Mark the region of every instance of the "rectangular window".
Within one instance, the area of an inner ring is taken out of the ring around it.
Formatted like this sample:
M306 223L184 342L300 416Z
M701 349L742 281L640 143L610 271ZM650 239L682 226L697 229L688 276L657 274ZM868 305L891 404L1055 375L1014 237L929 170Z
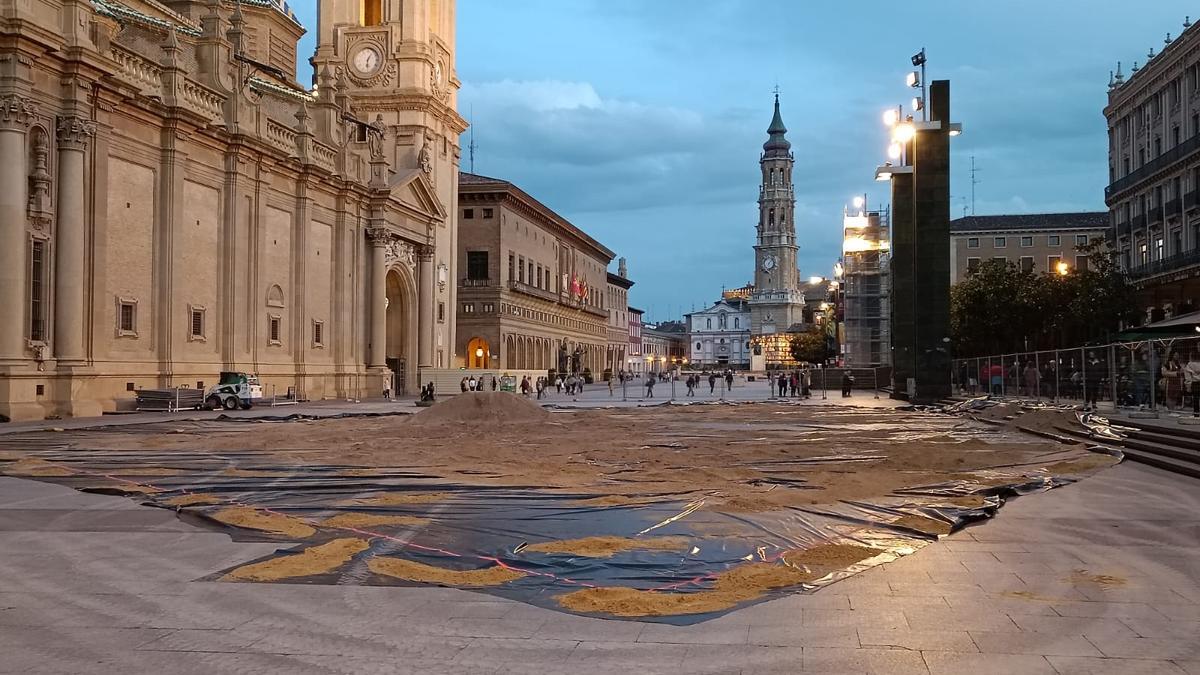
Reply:
M493 218L494 212L492 208L482 208L482 218L489 219Z
M1089 268L1089 256L1085 255L1075 255L1075 266L1076 270L1081 271L1087 271Z
M444 302L439 302L437 310L437 320L440 324L445 322L445 306Z
M1075 242L1077 246L1086 246L1090 243L1087 235L1076 235Z
M1060 272L1059 268L1059 264L1062 260L1061 256L1055 255L1047 257L1047 272L1056 273Z
M118 299L117 316L117 330L118 336L132 336L136 337L137 333L136 326L136 314L137 302L132 300Z
M312 324L312 340L313 346L319 348L324 346L324 322L314 320Z
M1006 248L1006 237L994 237L994 248Z
M483 313L487 313L490 314L495 312L495 307L493 303L482 303L482 309Z
M518 282L524 283L526 279L525 274L525 262L523 257L518 257Z
M1048 235L1048 246L1056 247L1061 245L1060 240L1060 235Z
M463 209L463 220L469 220L474 219L474 209Z
M189 341L203 341L205 338L205 316L206 312L204 307L189 306Z
M975 249L979 248L980 242L979 238L975 237L971 237L973 238L968 238L967 243L967 249Z
M276 315L270 315L268 331L269 344L276 346L281 345L281 318Z
M967 270L968 274L976 273L979 269L981 265L981 259L972 257L967 259Z
M45 241L37 240L32 242L31 255L29 308L30 314L29 339L33 341L42 342L46 341L46 307L45 303L47 262Z
M525 277L530 285L536 285L536 279L534 275L534 263L531 261L527 263L527 269L528 271L526 277Z
M508 256L508 280L511 282L516 277L514 276L515 260L514 255L510 252Z
M1020 240L1020 247L1033 247L1033 236L1023 236Z
M463 303L462 310L464 314L470 314L474 313L475 307L474 303Z
M1023 272L1033 272L1035 267L1034 258L1031 256L1022 256L1020 259L1020 267Z
M488 267L489 259L489 255L488 251L468 251L466 255L467 259L467 279L476 281L480 281L489 279L489 271Z

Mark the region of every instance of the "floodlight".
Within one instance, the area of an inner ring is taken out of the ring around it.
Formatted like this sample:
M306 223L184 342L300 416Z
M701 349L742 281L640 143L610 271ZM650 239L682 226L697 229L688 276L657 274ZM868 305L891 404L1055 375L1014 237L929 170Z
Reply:
M906 84L911 88L917 88L921 86L920 78L920 74L915 71L911 71L906 77Z
M898 109L890 108L883 113L883 119L885 126L893 127L900 122L900 113Z
M911 57L911 62L914 67L920 67L926 64L926 55L924 47L920 52L916 54Z
M895 127L893 131L893 139L898 143L903 145L911 141L915 135L916 130L913 124L906 122Z

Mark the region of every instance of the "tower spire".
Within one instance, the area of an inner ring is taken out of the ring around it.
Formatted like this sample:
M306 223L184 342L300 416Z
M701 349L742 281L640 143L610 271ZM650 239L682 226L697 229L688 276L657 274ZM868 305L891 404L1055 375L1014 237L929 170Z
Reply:
M787 156L792 145L786 138L787 129L782 119L780 105L778 87L775 92L774 113L768 132L770 139L762 146L768 157L775 156Z

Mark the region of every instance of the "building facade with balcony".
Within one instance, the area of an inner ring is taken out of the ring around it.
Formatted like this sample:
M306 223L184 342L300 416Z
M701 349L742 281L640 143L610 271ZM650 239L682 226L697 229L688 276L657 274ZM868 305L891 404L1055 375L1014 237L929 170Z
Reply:
M986 261L1002 259L1036 273L1058 272L1062 263L1068 270L1087 269L1089 256L1078 248L1089 244L1095 239L1108 237L1110 216L1106 211L1070 213L980 216L970 216L951 221L951 284L959 283Z
M1111 242L1136 289L1148 322L1200 309L1200 165L1200 29L1187 22L1180 37L1169 41L1158 55L1152 54L1143 68L1135 64L1127 81L1120 65L1110 83L1105 113L1109 132L1109 185L1104 192L1111 219Z
M598 379L606 367L609 347L608 266L614 258L613 252L509 181L463 172L459 178L459 214L458 250L460 274L456 318L458 341L457 352L465 355L466 369L510 370L550 370L587 373Z
M672 321L643 327L644 361L651 372L664 373L680 369L689 364L686 324L676 321Z
M645 372L643 333L644 328L643 324L644 310L633 307L628 307L629 318L628 327L628 348L625 363L625 372L637 375Z

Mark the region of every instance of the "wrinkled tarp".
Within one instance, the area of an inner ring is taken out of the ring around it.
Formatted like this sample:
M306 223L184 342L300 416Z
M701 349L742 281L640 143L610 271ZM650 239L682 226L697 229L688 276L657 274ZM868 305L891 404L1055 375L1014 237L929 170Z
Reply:
M1075 481L1079 474L1052 474L1044 469L1089 456L1079 449L1051 450L1031 463L976 472L971 478L911 487L871 501L845 501L817 507L795 507L768 513L718 513L672 494L625 495L646 503L601 506L579 503L597 495L548 492L535 485L497 488L450 482L418 470L376 469L331 465L303 466L263 463L264 452L87 451L87 434L66 435L15 435L0 439L0 448L19 450L44 463L22 475L87 491L135 496L150 505L171 508L171 500L190 495L212 495L221 503L180 508L183 519L227 532L236 540L287 542L267 560L288 556L338 538L361 537L370 545L335 571L286 579L287 583L387 585L422 585L371 572L367 562L376 557L396 557L448 570L474 570L498 566L527 573L522 578L479 590L559 611L561 595L588 587L616 587L689 594L710 589L717 574L756 562L780 562L782 554L830 543L860 545L881 551L877 556L827 573L811 582L770 590L715 612L669 616L639 616L639 620L691 625L741 607L795 592L810 592L869 567L915 552L945 533L993 515L1008 497L1052 488ZM608 535L626 538L669 536L686 538L690 545L677 551L631 550L600 559L569 553L533 553L527 544ZM314 534L299 539L225 525L213 516L233 505L292 517L312 526ZM322 523L340 512L428 519L420 524L331 527ZM381 494L420 494L431 492L448 494L437 502L375 506L348 503ZM802 460L785 460L789 465L865 459L860 456L829 456ZM778 489L806 489L793 481L782 481ZM178 424L173 423L157 426L157 434ZM228 570L207 579L223 579Z

